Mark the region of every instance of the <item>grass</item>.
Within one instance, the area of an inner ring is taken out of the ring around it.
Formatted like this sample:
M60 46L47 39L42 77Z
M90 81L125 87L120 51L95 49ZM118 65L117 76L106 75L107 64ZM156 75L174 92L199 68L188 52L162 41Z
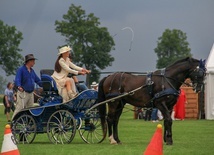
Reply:
M147 122L143 120L133 120L133 111L129 111L123 113L120 120L119 127L119 135L123 145L110 145L107 139L100 144L88 144L84 143L77 132L75 137L73 141L69 144L61 145L57 145L50 143L46 133L42 134L38 134L32 144L18 144L18 148L21 155L87 155L122 155L120 154L129 155L142 155L150 141L156 129L157 123ZM214 151L213 143L214 135L214 121L206 120L187 120L183 121L173 121L173 136L174 144L170 146L164 144L163 149L164 155L212 155ZM0 106L0 145L2 146L3 139L4 133L4 129L6 122L6 118L3 114L3 106ZM162 124L164 122L159 122ZM127 111L127 109L124 110Z
M4 94L0 94L0 103L3 103L3 100Z

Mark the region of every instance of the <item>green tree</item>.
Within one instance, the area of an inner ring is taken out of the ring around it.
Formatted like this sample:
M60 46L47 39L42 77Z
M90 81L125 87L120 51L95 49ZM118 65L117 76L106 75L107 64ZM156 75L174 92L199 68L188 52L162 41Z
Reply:
M105 27L99 27L100 23L99 18L95 17L93 13L86 15L85 11L81 9L81 6L76 6L72 4L71 5L66 15L62 15L64 20L55 22L56 32L61 33L62 36L65 36L66 43L72 45L73 52L74 56L74 63L80 66L85 66L85 68L89 69L93 72L91 74L87 75L86 80L87 85L93 81L98 81L100 75L100 71L111 65L114 60L114 58L110 55L110 51L114 49L115 44L113 39Z
M0 77L0 94L4 94L4 90L5 90L7 84L7 80L5 79L1 76Z
M170 29L166 29L163 33L161 37L159 37L157 43L158 43L156 48L154 50L157 55L158 58L156 66L158 69L163 68L174 62L178 60L186 57L189 56L191 57L193 55L189 52L192 50L188 47L189 45L188 41L187 43L187 38L186 33L184 33L180 30L175 29L171 30Z
M19 67L22 62L23 64L23 58L21 54L19 52L23 51L18 47L22 39L22 33L16 30L15 26L9 26L2 21L0 19L0 64L2 68L6 73L7 77L9 75L14 75L18 65Z

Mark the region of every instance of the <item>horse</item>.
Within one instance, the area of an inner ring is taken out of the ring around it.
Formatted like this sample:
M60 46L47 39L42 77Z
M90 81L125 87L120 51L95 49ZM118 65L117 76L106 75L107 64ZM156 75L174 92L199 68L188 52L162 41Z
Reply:
M190 78L192 82L192 86L194 91L198 93L202 88L206 70L205 65L205 60L199 60L189 57L185 58L177 61L163 69L161 69L151 72L146 75L134 75L130 73L122 72L117 72L107 76L102 79L99 83L97 103L103 103L98 106L99 111L103 130L106 130L106 124L108 127L108 133L109 139L111 144L120 144L121 142L118 135L118 125L119 119L125 104L128 103L134 106L139 107L154 107L158 108L161 112L164 118L164 131L163 138L166 145L173 145L172 132L172 123L171 114L180 92L180 87L185 81L185 79ZM108 104L108 114L106 111L106 104Z

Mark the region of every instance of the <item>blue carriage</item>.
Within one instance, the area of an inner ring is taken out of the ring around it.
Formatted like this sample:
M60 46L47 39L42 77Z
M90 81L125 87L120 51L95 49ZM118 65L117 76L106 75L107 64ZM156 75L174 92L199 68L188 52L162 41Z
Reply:
M61 144L70 143L74 138L77 130L81 138L87 143L101 143L105 139L106 135L106 129L101 129L103 128L100 121L100 116L97 108L90 108L97 103L97 97L98 93L96 90L88 89L87 88L84 83L80 83L77 87L79 94L73 99L67 102L63 103L62 98L58 93L55 81L52 78L49 73L41 73L41 79L43 83L43 93L42 97L38 101L39 105L31 108L24 109L15 115L12 121L12 132L14 136L17 143L32 143L38 133L47 133L49 140L53 143L57 144Z

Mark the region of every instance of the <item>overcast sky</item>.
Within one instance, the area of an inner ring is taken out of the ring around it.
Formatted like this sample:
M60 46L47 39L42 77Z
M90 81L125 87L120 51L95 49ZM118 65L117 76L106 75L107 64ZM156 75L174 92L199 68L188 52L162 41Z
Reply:
M167 28L172 29L178 29L187 34L187 40L190 44L191 52L194 58L201 59L207 59L210 51L214 42L214 0L104 0L22 0L0 0L0 20L11 26L16 26L17 29L23 33L23 39L19 47L23 50L22 55L24 56L29 53L33 53L38 59L34 68L38 75L40 70L48 68L52 70L57 56L57 47L64 44L65 38L58 33L55 32L55 20L62 20L62 16L67 13L69 6L73 3L74 5L81 6L86 12L86 14L92 13L100 19L101 25L103 27L107 27L109 32L114 38L116 46L116 50L112 51L111 53L115 60L112 65L103 71L136 71L140 72L156 70L156 63L157 57L153 50L156 48L158 39ZM121 30L126 27L130 27L134 33L132 33L130 29ZM129 51L131 40L132 42L131 51Z

